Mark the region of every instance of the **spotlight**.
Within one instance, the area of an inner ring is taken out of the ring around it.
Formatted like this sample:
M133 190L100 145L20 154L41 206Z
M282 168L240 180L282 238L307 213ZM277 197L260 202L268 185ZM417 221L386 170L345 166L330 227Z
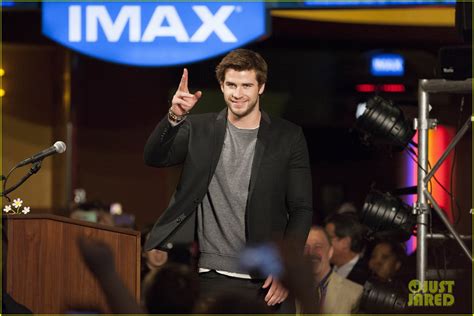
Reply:
M385 100L378 96L374 96L365 103L359 104L356 113L357 122L356 123L357 128L366 134L366 138L372 136L377 140L382 142L386 142L395 146L405 148L412 138L415 133L409 121L405 119L402 111L390 101Z
M400 199L388 193L384 193L374 190L369 193L364 203L361 214L361 220L366 225L375 233L386 233L405 241L409 239L412 234L416 221L415 217L411 212L411 208Z
M360 302L360 309L365 313L386 313L401 314L406 308L408 294L390 284L381 283L374 281L367 281L364 285L363 293Z

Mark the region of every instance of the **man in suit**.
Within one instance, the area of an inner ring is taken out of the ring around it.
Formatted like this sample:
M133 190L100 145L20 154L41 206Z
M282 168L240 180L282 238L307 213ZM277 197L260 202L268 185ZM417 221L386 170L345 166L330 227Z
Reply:
M146 250L157 248L171 248L174 242L197 237L200 251L199 266L201 289L201 295L211 297L230 288L262 295L268 306L279 306L281 312L292 312L291 302L285 300L289 294L276 277L271 275L261 280L254 278L240 267L238 259L240 252L246 245L285 239L290 239L303 248L311 223L312 213L312 200L311 177L307 147L301 128L283 119L271 117L260 108L260 95L264 92L267 76L267 64L259 54L245 49L237 49L225 56L216 68L216 75L227 107L219 113L188 115L202 95L200 91L191 94L188 88L188 73L185 69L167 117L161 120L149 138L145 147L145 161L149 166L164 167L183 164L181 178L169 205L155 225L145 245Z
M331 238L331 242L334 249L334 254L330 262L334 265L334 271L342 277L359 284L364 285L370 275L367 259L362 255L365 247L365 227L359 221L356 215L351 213L343 213L330 216L326 219L325 228Z
M334 252L334 248L332 247L330 238L323 227L313 226L310 231L307 240L305 248L305 254L311 256L313 264L313 271L320 298L320 307L322 313L329 313L346 314L358 312L359 302L363 292L363 286L348 280L342 277L333 271L330 264L330 260Z

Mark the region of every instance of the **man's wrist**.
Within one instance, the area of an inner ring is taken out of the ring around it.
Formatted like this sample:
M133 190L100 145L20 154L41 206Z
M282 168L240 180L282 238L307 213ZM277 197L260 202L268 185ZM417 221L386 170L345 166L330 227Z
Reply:
M168 112L168 118L170 122L177 124L181 122L186 118L187 114L187 113L183 115L178 115L173 112L172 108L171 106Z

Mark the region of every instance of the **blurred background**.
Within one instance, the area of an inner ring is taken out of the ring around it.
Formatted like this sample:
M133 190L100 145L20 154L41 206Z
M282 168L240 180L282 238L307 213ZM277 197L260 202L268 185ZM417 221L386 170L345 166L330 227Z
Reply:
M42 33L42 6L38 3L2 2L2 53L1 100L2 106L2 174L6 174L16 163L51 145L57 140L63 140L68 146L67 153L44 159L42 170L11 195L12 198L20 197L33 213L47 213L68 216L75 211L98 210L124 216L115 219L115 224L140 229L154 222L166 207L180 175L180 168L155 169L145 166L142 157L144 144L157 123L167 112L184 67L188 67L190 90L203 90L203 97L194 112L217 111L225 106L213 72L222 55L188 64L162 67L142 67L114 63L86 56L51 40ZM269 78L262 102L264 110L302 126L308 143L313 177L314 221L318 222L348 202L359 210L372 186L384 191L416 185L416 165L405 152L393 151L390 147L367 146L355 130L355 112L358 104L377 94L397 104L409 120L417 116L418 79L440 78L439 52L441 48L467 45L462 28L455 26L455 1L419 1L414 4L390 5L385 1L369 1L372 5L326 4L315 2L266 3L266 35L244 46L260 53L269 63ZM472 159L472 132L467 132L436 178L457 198L459 208L454 207L448 194L434 182L432 190L460 234L471 235ZM431 99L431 117L439 119L439 126L430 132L430 162L432 166L461 125L472 114L472 95L439 94ZM15 183L26 171L17 170L9 179L9 184ZM409 205L417 199L412 195L403 197ZM377 58L382 57L388 64L377 67ZM89 220L98 221L93 215Z

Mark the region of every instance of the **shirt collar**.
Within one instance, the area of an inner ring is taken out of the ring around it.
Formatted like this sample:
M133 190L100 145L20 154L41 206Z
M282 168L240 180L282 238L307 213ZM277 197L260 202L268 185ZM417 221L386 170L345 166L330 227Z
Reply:
M341 276L345 278L347 278L347 277L353 268L356 264L360 257L358 253L355 257L345 264L339 267L335 267L334 270L337 273Z

